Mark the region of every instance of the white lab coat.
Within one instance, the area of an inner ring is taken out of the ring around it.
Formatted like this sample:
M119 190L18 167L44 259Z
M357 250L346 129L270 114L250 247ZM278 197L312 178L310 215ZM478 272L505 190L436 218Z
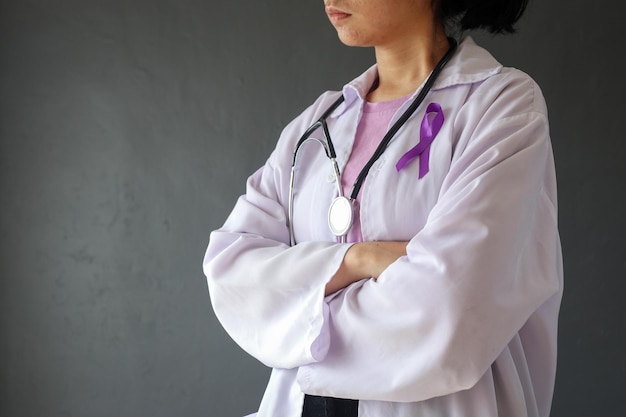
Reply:
M300 417L304 393L360 400L359 417L548 417L552 397L556 363L557 320L562 290L562 259L557 227L556 183L545 103L541 91L529 76L515 69L505 68L469 38L465 38L419 109L393 139L380 159L374 164L362 188L360 212L363 240L410 240L406 255L394 263L376 280L367 278L325 299L324 287L339 267L350 244L337 244L327 225L327 208L336 192L330 164L315 142L305 145L298 155L294 211L296 245L290 248L287 221L289 175L295 142L338 96L338 92L327 92L286 127L267 163L248 179L246 194L240 197L223 227L211 233L204 265L214 312L228 333L246 351L273 370L257 416L261 417ZM345 102L327 119L341 168L349 156L365 95L376 76L376 66L343 88ZM433 101L442 105L445 121L430 150L430 171L418 180L418 158L397 173L395 163L419 141L419 128L426 106ZM391 123L405 110L407 103L395 115Z

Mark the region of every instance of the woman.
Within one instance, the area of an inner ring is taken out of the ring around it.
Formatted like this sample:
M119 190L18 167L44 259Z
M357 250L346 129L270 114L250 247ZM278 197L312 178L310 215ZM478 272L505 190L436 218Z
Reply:
M557 318L562 291L562 265L557 225L556 183L545 104L539 87L523 72L503 67L467 36L457 44L447 34L482 28L494 33L510 32L526 7L526 0L326 0L326 12L345 45L375 47L376 65L337 92L327 92L286 127L266 164L249 178L246 191L221 229L212 232L204 263L214 311L226 330L243 349L274 370L259 409L258 417L371 416L375 417L466 416L548 417L555 379ZM305 140L293 155L304 132L322 117L327 128L312 129L311 137L323 142L330 135L341 175L338 188L334 168L316 142ZM327 212L330 202L341 193L350 198L353 222L342 223ZM347 230L347 238L337 238L327 225L327 216L339 236ZM384 135L388 143L375 152ZM291 164L296 174L290 189Z

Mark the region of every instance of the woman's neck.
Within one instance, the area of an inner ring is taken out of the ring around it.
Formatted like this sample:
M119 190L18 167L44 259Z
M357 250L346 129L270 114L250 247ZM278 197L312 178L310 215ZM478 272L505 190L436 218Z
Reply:
M386 101L409 95L422 84L449 48L449 42L442 27L427 36L419 36L404 40L398 43L375 47L378 75L377 86L369 92L366 99L370 102L377 102Z

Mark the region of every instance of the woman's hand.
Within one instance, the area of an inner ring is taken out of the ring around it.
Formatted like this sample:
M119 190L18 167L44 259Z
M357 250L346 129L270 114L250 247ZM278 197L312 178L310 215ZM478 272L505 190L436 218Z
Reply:
M371 278L376 279L385 269L399 258L406 255L406 247L409 242L395 241L388 242L374 241L369 242L363 242L352 245L345 254L342 265L326 286L325 294L328 295L346 287L351 284L362 279Z

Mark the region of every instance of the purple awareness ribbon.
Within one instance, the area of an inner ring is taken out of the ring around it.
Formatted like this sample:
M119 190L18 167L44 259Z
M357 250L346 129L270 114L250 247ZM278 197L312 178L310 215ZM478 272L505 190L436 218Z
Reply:
M430 103L427 107L420 129L420 142L402 156L396 165L396 170L399 171L405 167L414 158L419 157L419 179L423 178L429 171L429 160L430 146L443 125L444 117L441 106L437 103Z

